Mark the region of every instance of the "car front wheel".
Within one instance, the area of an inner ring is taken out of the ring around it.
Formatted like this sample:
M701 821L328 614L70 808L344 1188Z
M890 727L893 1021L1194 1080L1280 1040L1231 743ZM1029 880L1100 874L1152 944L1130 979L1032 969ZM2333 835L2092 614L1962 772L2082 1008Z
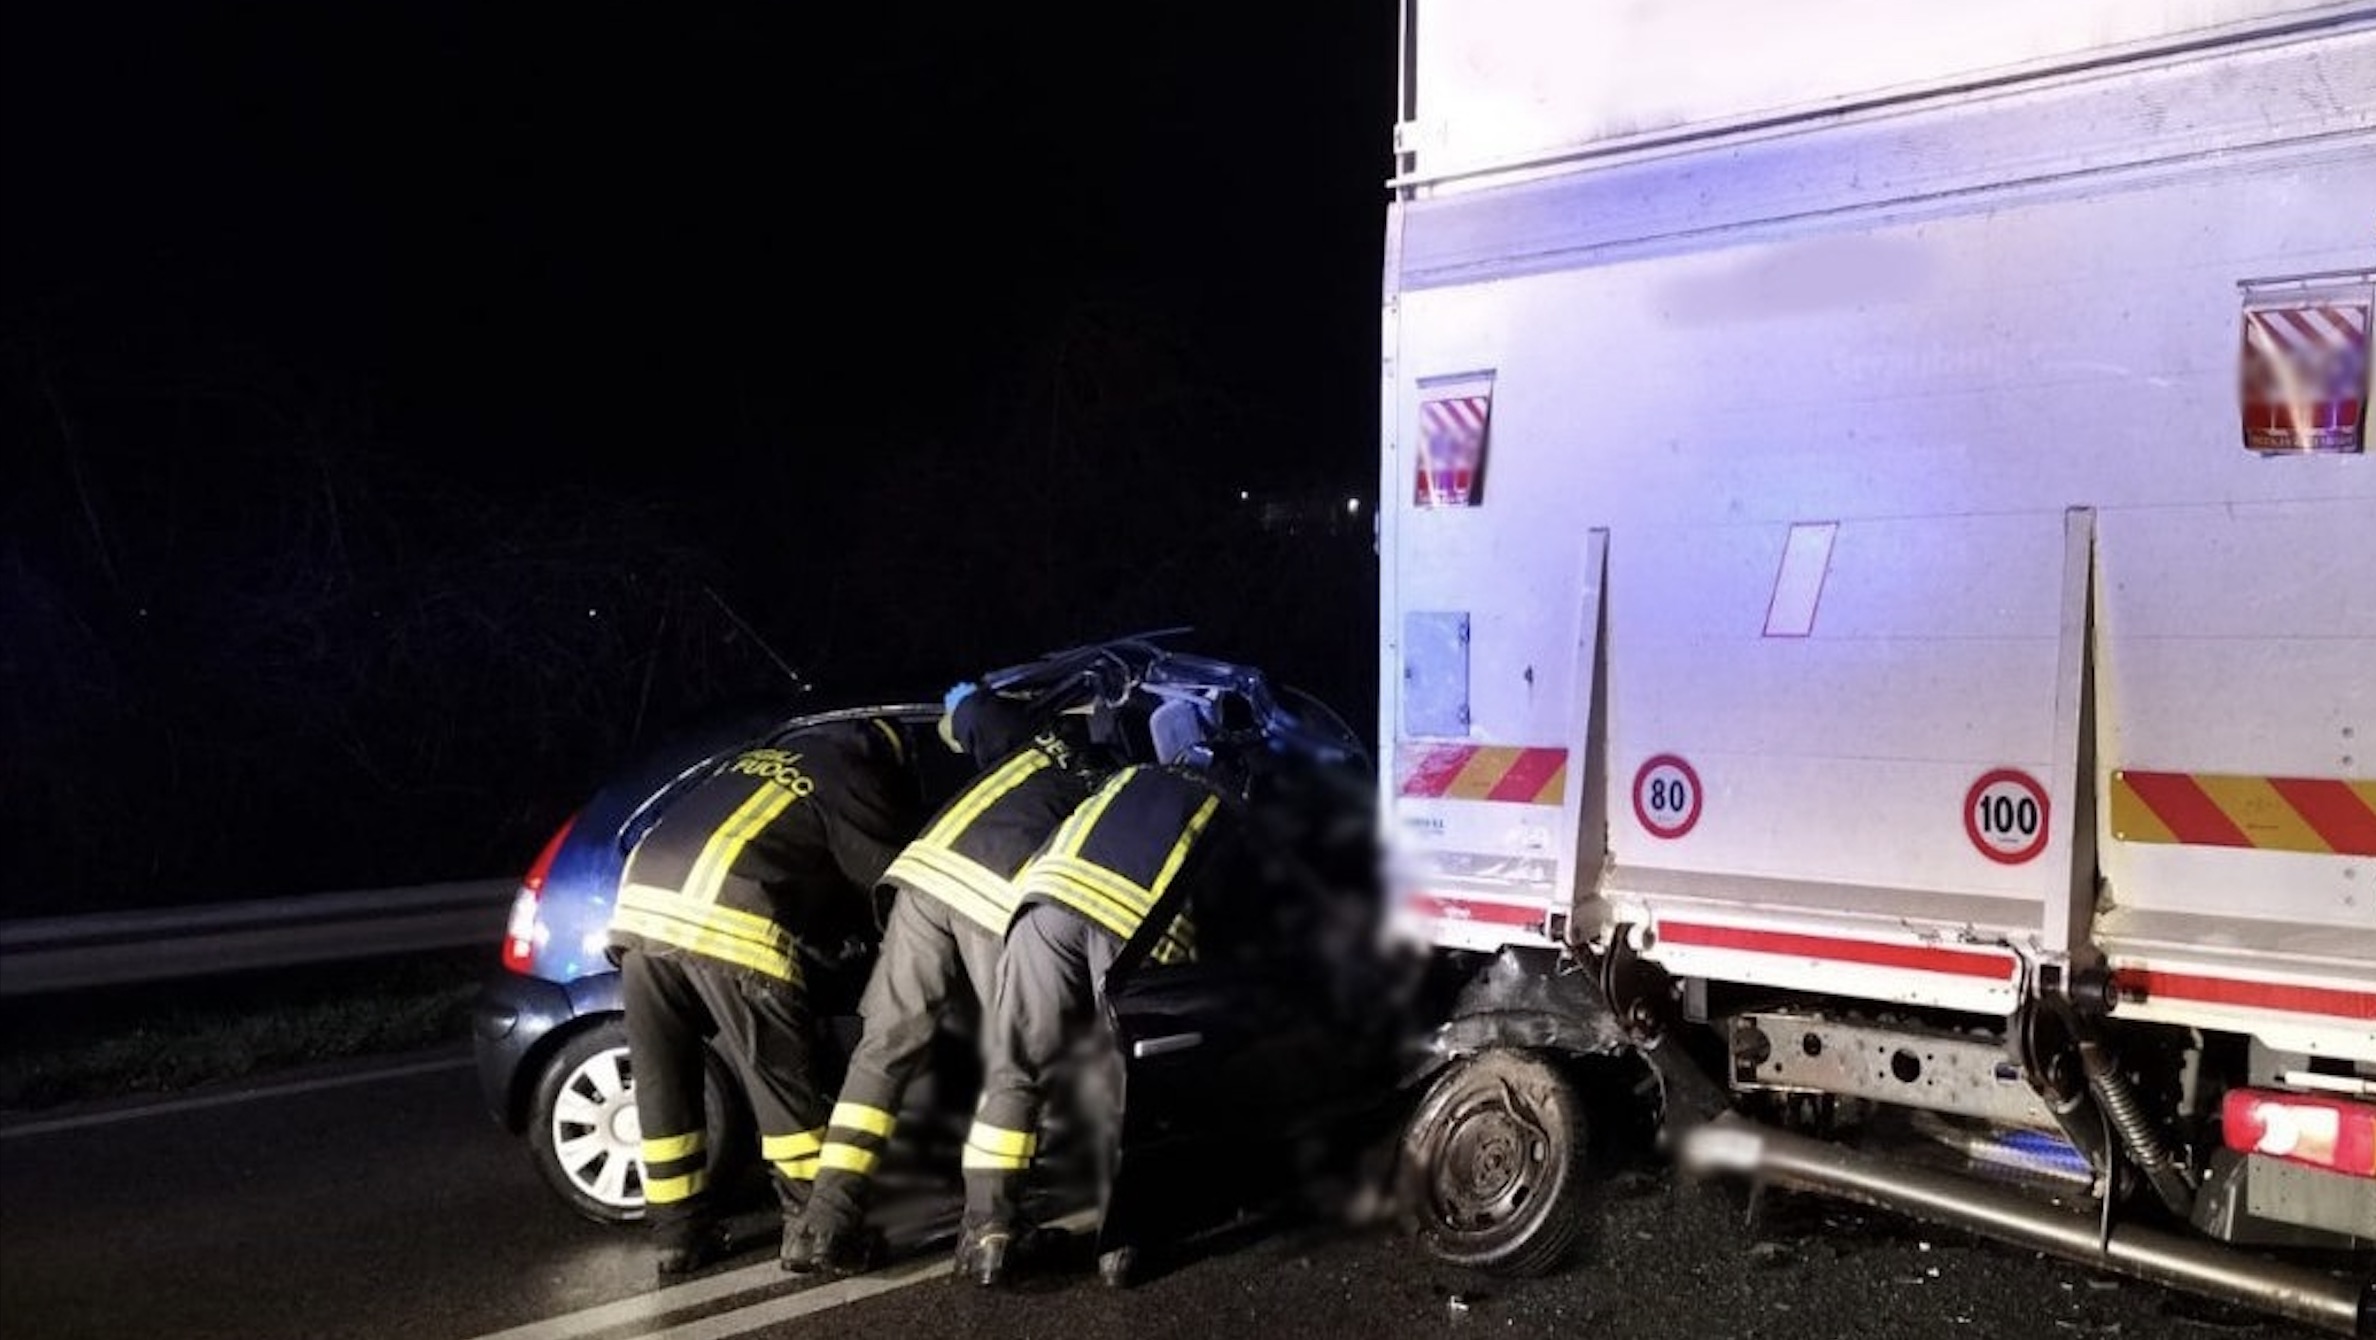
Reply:
M1564 1262L1580 1240L1588 1211L1585 1192L1586 1128L1582 1105L1570 1079L1543 1057L1496 1049L1456 1065L1433 1085L1407 1129L1404 1146L1404 1194L1430 1253L1449 1263L1511 1275L1542 1274Z
M633 1070L622 1021L613 1017L579 1031L556 1050L541 1073L527 1127L532 1158L545 1181L578 1213L595 1222L615 1224L641 1220L645 1209L640 1123L634 1099ZM747 1122L742 1118L740 1101L713 1056L706 1074L707 1144L713 1152L713 1181L720 1180L715 1165L734 1157L747 1140Z

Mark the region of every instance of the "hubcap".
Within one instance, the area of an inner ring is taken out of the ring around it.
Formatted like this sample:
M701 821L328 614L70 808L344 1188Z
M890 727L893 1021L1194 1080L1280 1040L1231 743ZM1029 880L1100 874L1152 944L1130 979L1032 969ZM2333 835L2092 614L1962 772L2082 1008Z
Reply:
M555 1103L550 1128L556 1161L573 1186L599 1203L625 1211L644 1205L640 1122L634 1102L631 1069L626 1048L622 1046L591 1055L566 1077Z

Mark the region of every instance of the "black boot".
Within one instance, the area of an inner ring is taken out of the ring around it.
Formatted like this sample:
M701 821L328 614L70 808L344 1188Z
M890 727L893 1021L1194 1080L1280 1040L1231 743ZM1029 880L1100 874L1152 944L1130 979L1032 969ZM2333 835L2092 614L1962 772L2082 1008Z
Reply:
M1015 1260L1018 1235L1013 1224L1001 1219L965 1226L955 1252L954 1273L984 1288L997 1287L1008 1282Z
M664 1277L688 1274L722 1258L730 1252L726 1232L722 1224L705 1216L655 1223L653 1227L657 1273Z
M823 1274L835 1278L864 1273L880 1267L886 1254L886 1245L880 1233L864 1226L846 1227L805 1216L787 1221L779 1258L781 1269L798 1274Z

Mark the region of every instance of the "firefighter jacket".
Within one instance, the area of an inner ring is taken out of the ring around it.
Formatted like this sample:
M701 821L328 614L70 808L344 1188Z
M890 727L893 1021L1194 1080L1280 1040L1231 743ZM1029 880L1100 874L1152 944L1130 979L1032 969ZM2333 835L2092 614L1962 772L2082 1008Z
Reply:
M797 936L813 928L847 924L851 908L863 909L899 847L914 832L921 803L901 732L891 723L876 718L799 730L738 754L673 803L629 855L610 926L612 946L657 954L692 953L775 981L800 983Z
M1013 879L1061 822L1092 794L1111 769L1111 755L1088 741L1085 723L1070 717L1052 722L976 778L927 824L923 833L893 860L884 878L905 890L936 898L967 919L1002 937L1018 905Z
M1198 772L1172 767L1132 767L1117 774L1063 823L1017 881L1023 903L1059 903L1129 944L1160 908L1160 930L1147 952L1158 963L1186 962L1196 956L1196 932L1185 897L1210 879L1238 849L1236 817L1219 791Z

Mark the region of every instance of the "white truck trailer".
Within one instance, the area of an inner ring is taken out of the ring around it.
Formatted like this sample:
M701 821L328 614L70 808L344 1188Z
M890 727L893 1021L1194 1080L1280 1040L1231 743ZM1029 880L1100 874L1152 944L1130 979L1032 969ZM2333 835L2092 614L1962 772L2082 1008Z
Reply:
M1557 1261L1585 1216L1580 1068L1632 1054L1664 1081L1671 1116L1695 1055L1727 1112L1680 1139L1687 1162L1880 1203L2356 1334L2376 1329L2368 1275L2376 1242L2376 462L2367 450L2371 308L2376 304L2376 5L2295 0L2010 0L1964 7L1849 0L1407 0L1383 299L1382 768L1398 920L1473 978L1441 1040L1448 1060L1408 1137L1429 1239L1446 1258L1517 1270Z

